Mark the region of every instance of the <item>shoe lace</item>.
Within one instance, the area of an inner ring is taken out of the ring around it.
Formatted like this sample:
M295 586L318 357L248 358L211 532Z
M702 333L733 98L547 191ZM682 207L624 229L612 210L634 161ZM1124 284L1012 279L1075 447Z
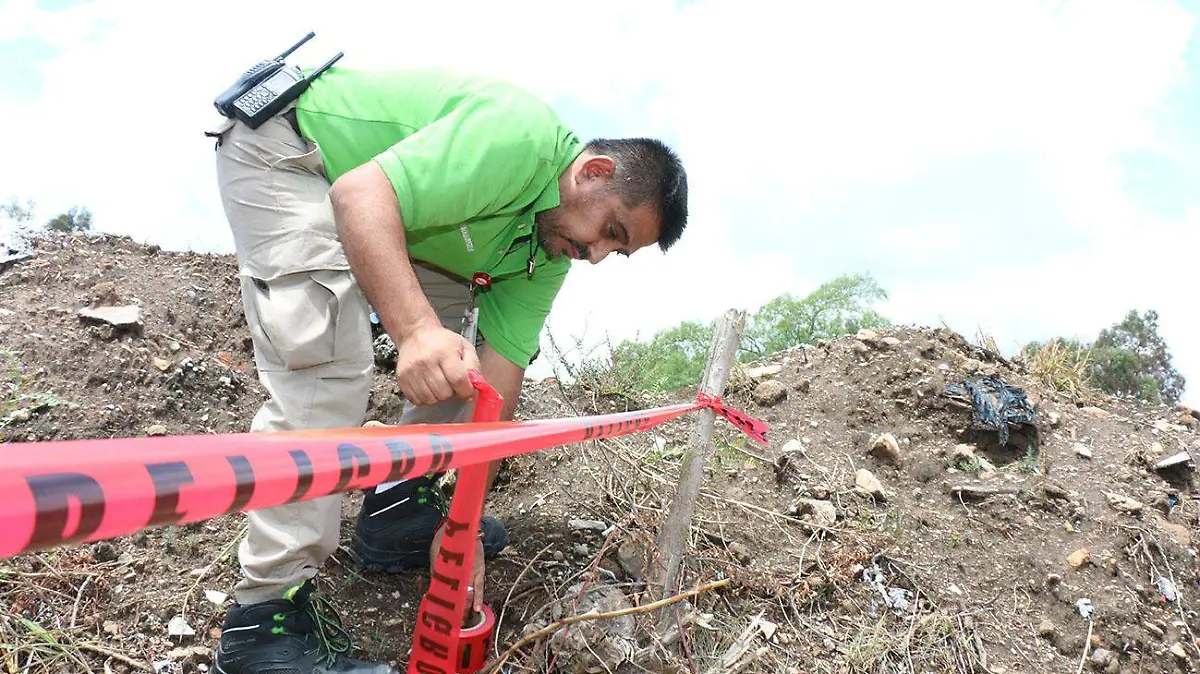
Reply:
M314 646L306 651L306 655L316 655L317 664L327 667L334 667L339 656L347 654L355 648L352 637L342 624L340 616L328 600L318 595L310 595L297 610L280 612L274 615L274 622L278 624L272 631L278 635L289 631L283 626L288 615L304 614L312 626L306 632L314 637ZM304 638L304 633L295 635Z
M431 505L436 508L443 517L449 515L449 507L442 489L436 482L432 482L429 486L422 486L418 487L418 503L424 505Z

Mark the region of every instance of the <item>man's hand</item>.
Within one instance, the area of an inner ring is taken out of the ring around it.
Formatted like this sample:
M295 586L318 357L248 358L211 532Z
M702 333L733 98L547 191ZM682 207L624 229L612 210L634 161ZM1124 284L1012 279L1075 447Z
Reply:
M473 346L465 338L437 324L430 324L409 330L403 340L397 342L396 380L405 397L417 405L434 405L456 396L468 400L474 397L475 391L468 378L468 370L480 368L479 358Z
M482 537L477 537L471 577L467 590L467 595L463 618L463 625L466 626L472 615L482 611L485 579L485 563ZM430 550L430 570L434 569L445 528L444 524L437 529Z

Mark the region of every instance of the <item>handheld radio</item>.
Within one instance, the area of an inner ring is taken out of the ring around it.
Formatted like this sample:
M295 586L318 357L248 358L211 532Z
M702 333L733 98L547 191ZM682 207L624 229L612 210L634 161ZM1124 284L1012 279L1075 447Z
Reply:
M214 105L220 114L228 118L240 120L251 128L256 128L279 112L284 106L293 101L319 76L343 56L341 51L307 76L297 67L285 64L284 59L305 43L314 37L316 33L311 32L274 59L260 62L243 73L238 80L214 100Z

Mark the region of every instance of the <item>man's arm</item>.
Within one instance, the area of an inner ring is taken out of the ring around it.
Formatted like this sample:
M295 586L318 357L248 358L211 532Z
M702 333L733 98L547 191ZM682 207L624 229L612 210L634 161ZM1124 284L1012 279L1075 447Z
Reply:
M454 396L469 398L475 394L467 377L467 370L481 367L474 348L460 336L444 328L422 290L408 257L402 216L393 187L379 165L369 161L338 178L333 184L330 195L339 236L358 282L398 349L397 380L405 396L417 404L431 405Z
M504 399L499 420L508 421L513 419L524 376L524 370L501 355L485 343L480 353L481 371L484 378ZM490 492L501 462L496 460L490 464L486 491Z

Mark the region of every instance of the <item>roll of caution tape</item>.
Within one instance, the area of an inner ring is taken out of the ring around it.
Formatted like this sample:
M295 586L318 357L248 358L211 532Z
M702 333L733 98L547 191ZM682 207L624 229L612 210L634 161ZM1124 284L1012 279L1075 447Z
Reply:
M480 612L474 615L477 621L471 626L462 628L459 638L458 665L457 674L474 674L482 669L486 662L493 643L496 618L492 609L485 604Z

